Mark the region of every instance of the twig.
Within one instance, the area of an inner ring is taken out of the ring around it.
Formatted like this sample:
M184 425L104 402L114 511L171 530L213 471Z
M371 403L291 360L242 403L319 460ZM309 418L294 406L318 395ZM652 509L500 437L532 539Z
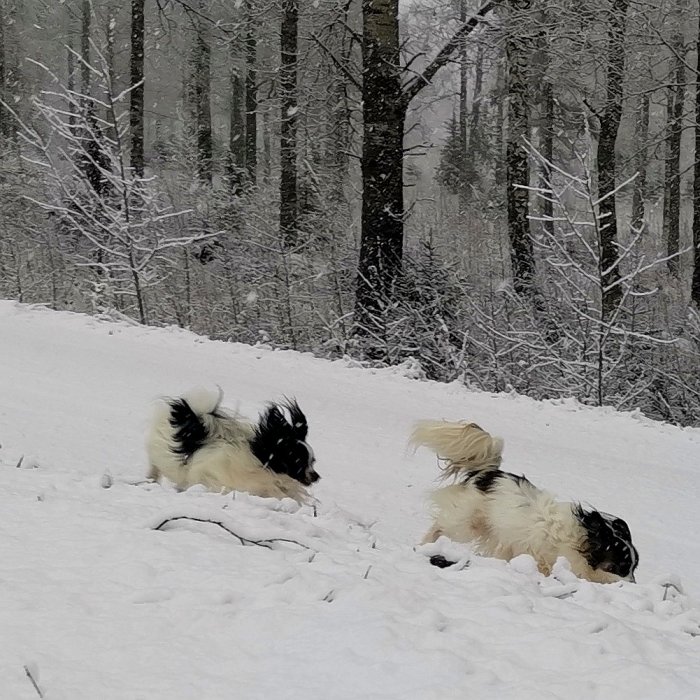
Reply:
M673 583L668 582L663 584L664 590L664 594L662 600L666 602L669 591L669 589L673 589L677 594L681 594L680 589Z
M177 520L187 520L212 524L221 528L239 540L240 543L245 546L260 546L265 548L272 549L272 543L287 543L296 545L307 550L313 551L311 547L297 541L285 538L273 538L258 540L254 540L243 537L232 530L223 523L219 521L183 515L183 516L170 517L165 519L152 529L156 530L160 530L166 525Z
M44 695L40 688L31 671L27 665L24 665L25 673L31 682L39 697L44 699Z

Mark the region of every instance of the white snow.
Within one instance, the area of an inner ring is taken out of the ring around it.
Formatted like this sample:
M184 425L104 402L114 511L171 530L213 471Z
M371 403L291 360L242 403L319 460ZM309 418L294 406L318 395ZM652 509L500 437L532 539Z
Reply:
M178 329L152 329L0 301L0 699L99 700L403 700L593 698L700 698L700 490L700 431L659 424L608 409L587 409L574 402L536 402L520 397L471 393L461 386L410 380L395 370L373 371L299 354L210 341ZM576 580L561 560L552 578L541 577L527 556L508 563L473 556L467 546L444 541L416 548L429 522L424 501L438 471L428 452L406 453L410 424L420 418L472 419L506 440L504 466L567 499L579 499L627 519L641 557L636 584L598 585ZM316 508L246 496L210 494L197 487L181 494L165 485L135 484L146 475L143 436L154 399L199 386L220 385L225 405L253 418L269 399L295 395L310 421L309 437L322 479L315 488ZM446 570L430 566L427 557L439 552L460 563Z

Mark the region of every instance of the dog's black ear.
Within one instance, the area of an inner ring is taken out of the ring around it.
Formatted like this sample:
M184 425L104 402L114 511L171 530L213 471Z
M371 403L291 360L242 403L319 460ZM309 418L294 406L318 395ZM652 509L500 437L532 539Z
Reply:
M300 408L296 400L292 399L293 400L287 400L286 405L290 415L291 420L291 424L294 434L297 439L302 441L306 439L308 432L308 423L305 415Z
M590 535L596 535L606 528L606 521L598 511L594 510L590 511L585 511L579 504L575 508L575 516Z
M259 431L262 433L274 433L281 436L288 432L291 427L277 405L271 403L262 415L259 422Z
M586 532L585 540L582 544L581 552L585 557L589 565L593 568L598 568L605 556L605 546L604 544L605 534L609 529L605 520L599 512L594 510L590 511L585 511L580 505L575 508L575 514L577 518Z

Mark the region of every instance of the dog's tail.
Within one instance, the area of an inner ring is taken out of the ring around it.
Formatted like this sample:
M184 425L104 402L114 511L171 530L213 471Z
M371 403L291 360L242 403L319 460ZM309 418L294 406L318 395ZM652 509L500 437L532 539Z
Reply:
M168 422L171 429L171 438L172 448L175 453L186 459L193 454L205 444L213 430L217 412L223 397L223 393L220 388L216 391L209 390L202 388L197 388L189 391L180 398L168 400L167 404L169 411Z
M502 460L503 440L499 437L494 437L474 423L435 421L422 421L416 424L410 438L410 444L415 449L422 446L432 449L443 462L443 478L455 477L462 472L499 469Z

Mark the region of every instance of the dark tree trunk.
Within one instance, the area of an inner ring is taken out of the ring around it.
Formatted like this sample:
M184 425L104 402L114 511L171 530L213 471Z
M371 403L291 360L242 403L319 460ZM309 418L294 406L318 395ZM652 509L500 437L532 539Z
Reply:
M72 95L75 91L75 58L74 53L73 38L69 37L67 52L67 84L68 92ZM68 105L68 109L69 115L68 120L71 127L75 126L76 120L76 110L74 101L72 99Z
M484 150L482 141L481 128L481 105L483 85L483 70L484 50L482 46L478 46L474 76L474 85L472 95L472 106L470 118L468 141L470 148L470 157L474 158L483 153Z
M101 142L101 128L95 113L95 108L90 99L91 91L90 54L90 40L92 13L92 8L90 0L83 0L81 6L81 27L80 46L81 60L80 118L78 124L80 135L81 149L78 153L78 161L86 179L97 196L101 198L107 194L109 187L106 175L110 168L109 160ZM97 254L99 261L103 255L101 248Z
M461 26L421 74L415 74L402 86L398 18L399 0L362 0L363 31L362 40L363 72L362 90L364 123L363 128L362 177L363 182L362 227L355 307L356 330L358 334L383 334L382 311L386 302L391 299L402 262L404 209L403 200L403 137L406 112L411 101L451 59L463 41L479 24L482 18L496 5L496 1L487 1L474 16Z
M297 0L284 0L281 33L280 100L281 112L280 159L280 232L284 245L293 246L297 241L298 234L297 157L297 113L298 105L297 82L297 57L299 5Z
M91 87L90 74L90 42L91 20L91 5L90 0L82 0L81 13L81 55L82 59L81 64L81 91L83 104L86 111L88 102L87 98L90 94Z
M506 127L507 81L502 61L496 66L495 85L491 99L491 109L495 110L493 149L495 153L494 172L494 183L496 187L498 200L505 204L504 196L506 185L506 155L505 151Z
M507 226L511 249L511 260L514 290L520 295L531 296L535 293L535 265L529 218L529 191L522 187L528 187L530 175L529 158L525 148L525 139L529 139L529 92L528 70L530 54L526 40L514 27L515 22L506 42L507 83L508 103L506 161L507 209ZM528 11L531 5L530 0L511 1L512 7L520 11Z
M459 121L460 137L465 146L468 146L468 128L467 130L468 118L467 89L468 75L468 59L467 44L466 39L461 44L459 51L460 83L459 108ZM466 0L460 0L460 23L465 24L467 17L467 5Z
M616 198L614 192L616 185L616 168L615 145L621 120L625 53L624 49L627 12L630 0L612 0L608 29L606 95L605 106L600 118L600 130L597 148L597 161L599 181L599 197L605 197L599 206L600 224L600 273L603 285L602 300L602 314L604 319L609 319L614 315L622 299L619 265Z
M401 90L398 12L399 0L362 0L363 36L362 40L363 70L362 96L364 109L362 164L363 196L362 207L362 233L356 295L356 322L361 332L373 333L381 328L381 312L383 304L391 297L396 278L401 269L403 245L403 138L406 107Z
M231 69L230 86L229 140L228 149L228 171L230 185L233 192L238 192L242 184L242 175L245 165L245 124L243 114L243 107L245 99L243 82L239 76L236 67Z
M246 0L247 35L246 40L246 72L245 87L246 105L245 158L248 181L254 185L257 179L257 51L257 40L255 23L253 17L251 0Z
M685 96L685 62L682 52L683 37L679 35L674 42L676 54L676 61L674 75L674 85L669 88L668 97L669 102L668 119L668 140L666 194L666 201L665 212L668 218L667 227L667 255L672 257L667 262L669 272L675 277L679 276L680 208L680 174L681 141L683 128L682 122Z
M538 33L538 71L537 78L539 86L539 143L540 153L544 161L540 166L540 186L545 190L552 187L554 155L555 117L555 107L554 92L550 70L550 41L549 32L550 20L547 12L543 10L540 17L541 28ZM551 194L545 194L542 204L543 228L550 237L554 235L553 206L553 199Z
M460 174L459 200L462 210L466 210L469 198L469 193L472 183L470 173L469 161L473 162L473 158L468 155L469 141L468 118L469 120L468 101L468 60L467 43L466 38L459 47L459 69L460 82L458 124L459 136L458 143L462 145L459 162ZM467 0L460 0L459 16L462 26L467 21Z
M144 0L131 0L131 41L130 64L130 155L131 165L137 177L143 177L144 173L144 43L145 30Z
M542 84L542 123L541 127L542 149L541 153L546 162L542 166L543 187L551 187L553 174L552 165L554 161L555 105L553 90L553 86L549 78L545 78ZM553 208L553 202L551 194L544 198L542 211L544 219L543 225L545 230L551 237L554 233Z
M211 184L213 176L213 161L212 132L210 88L211 80L211 50L208 32L203 20L198 19L196 29L193 66L193 72L196 127L197 160L198 174L201 181Z
M645 92L640 97L635 126L635 140L638 150L635 160L635 170L638 174L633 184L632 217L631 225L634 231L639 231L643 227L645 218L645 203L648 159L647 152L650 112L650 102L649 93Z
M695 96L695 125L694 129L695 145L695 154L693 192L693 271L691 287L691 300L700 312L700 15L698 21L698 32L696 44Z
M5 24L5 14L3 4L0 0L0 138L4 138L8 136L10 132L11 120L10 114L6 110L2 101L7 101L6 86L6 69Z

